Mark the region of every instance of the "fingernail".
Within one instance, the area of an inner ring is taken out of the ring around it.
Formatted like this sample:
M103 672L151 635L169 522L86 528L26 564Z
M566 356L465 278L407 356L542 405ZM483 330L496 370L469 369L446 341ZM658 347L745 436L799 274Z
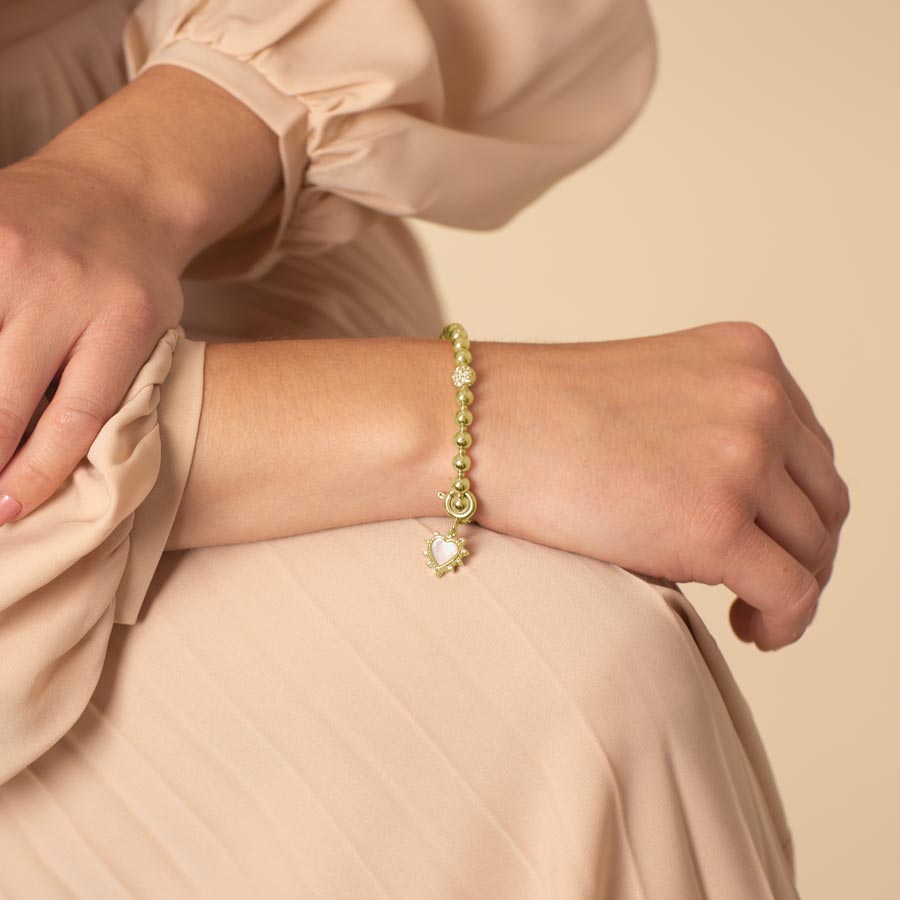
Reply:
M18 514L22 508L22 504L7 494L0 496L0 527L6 524Z

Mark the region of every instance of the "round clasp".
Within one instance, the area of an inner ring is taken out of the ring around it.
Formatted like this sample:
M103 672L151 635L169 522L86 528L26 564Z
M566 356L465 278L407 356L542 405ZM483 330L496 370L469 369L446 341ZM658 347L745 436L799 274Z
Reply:
M438 492L438 496L443 499L446 513L453 518L464 524L470 521L477 507L477 503L474 494L470 491L453 491L449 492ZM460 498L462 501L461 508L457 508L456 503Z

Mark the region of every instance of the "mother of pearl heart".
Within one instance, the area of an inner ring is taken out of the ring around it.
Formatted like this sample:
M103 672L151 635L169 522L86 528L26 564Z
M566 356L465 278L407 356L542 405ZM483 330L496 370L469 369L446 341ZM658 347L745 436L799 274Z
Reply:
M454 541L450 540L445 540L443 537L439 536L432 541L431 550L433 558L438 565L442 565L458 554L459 548L458 544Z
M439 532L434 532L431 538L425 539L426 548L423 552L427 559L429 566L435 570L435 574L439 577L458 566L462 566L464 557L469 555L469 551L465 547L465 538L458 536L443 535Z

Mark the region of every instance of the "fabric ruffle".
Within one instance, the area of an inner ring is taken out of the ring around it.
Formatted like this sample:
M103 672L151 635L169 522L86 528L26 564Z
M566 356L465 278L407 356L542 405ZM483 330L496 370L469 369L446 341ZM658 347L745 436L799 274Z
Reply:
M502 225L562 177L599 154L620 135L642 107L655 77L656 47L653 26L644 0L569 0L564 10L539 0L475 0L437 4L416 0L175 0L141 0L128 20L123 39L129 80L156 64L176 64L206 76L246 104L277 133L284 180L280 195L205 255L191 274L197 277L256 278L286 255L312 255L353 238L375 214L407 215L463 229L492 229Z
M3 738L0 742L0 783L7 780L58 741L84 711L99 678L113 623L134 625L174 523L193 458L202 397L205 342L188 340L181 326L167 330L135 378L118 410L104 425L86 455L59 490L33 513L0 529L0 556L6 563L0 585L0 716Z

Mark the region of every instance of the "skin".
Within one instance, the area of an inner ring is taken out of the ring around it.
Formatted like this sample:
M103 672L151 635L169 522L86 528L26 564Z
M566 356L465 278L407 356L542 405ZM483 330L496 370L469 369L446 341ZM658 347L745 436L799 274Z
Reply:
M767 651L790 644L803 635L833 568L840 530L850 510L847 486L835 470L833 445L768 334L751 322L721 322L672 333L618 341L547 344L472 341L474 392L470 478L479 503L475 521L482 526L680 582L722 583L738 594L729 614L735 634ZM35 156L0 171L0 420L0 491L23 501L22 519L51 496L79 462L164 331L179 322L183 303L178 278L203 249L247 219L280 185L276 138L256 116L212 83L179 67L159 66L149 70L67 129ZM454 451L449 344L436 339L381 338L209 344L206 351L204 395L194 460L167 550L258 540L383 519L444 514L436 491L449 489ZM56 373L63 376L49 406L40 399Z
M804 633L832 571L841 528L849 512L849 490L835 469L833 445L768 335L752 322L720 322L672 333L617 341L550 344L470 341L475 371L470 479L479 504L474 521L481 526L679 582L723 583L739 595L729 611L732 628L741 639L770 651L794 642ZM435 491L447 489L452 475L454 393L449 380L451 351L445 341L406 338L297 340L208 345L203 404L194 461L167 549L267 539L367 521L445 514ZM403 370L417 372L415 380L394 377Z
M472 437L480 474L488 499L479 523L498 530L675 581L726 585L738 595L730 609L730 623L738 637L768 651L799 640L815 614L819 594L831 576L841 528L850 510L849 489L835 468L833 445L767 332L750 322L720 322L670 333L617 341L535 345L496 344L487 354L473 341L473 358L482 385L477 401L483 411Z
M119 406L131 382L164 332L179 323L184 305L179 278L198 252L245 221L279 186L281 178L276 136L256 115L210 81L173 65L150 69L60 133L38 153L0 170L0 495L7 494L23 505L15 520L30 514L55 492L87 452L97 433ZM23 444L25 430L48 387L59 376L54 397Z

